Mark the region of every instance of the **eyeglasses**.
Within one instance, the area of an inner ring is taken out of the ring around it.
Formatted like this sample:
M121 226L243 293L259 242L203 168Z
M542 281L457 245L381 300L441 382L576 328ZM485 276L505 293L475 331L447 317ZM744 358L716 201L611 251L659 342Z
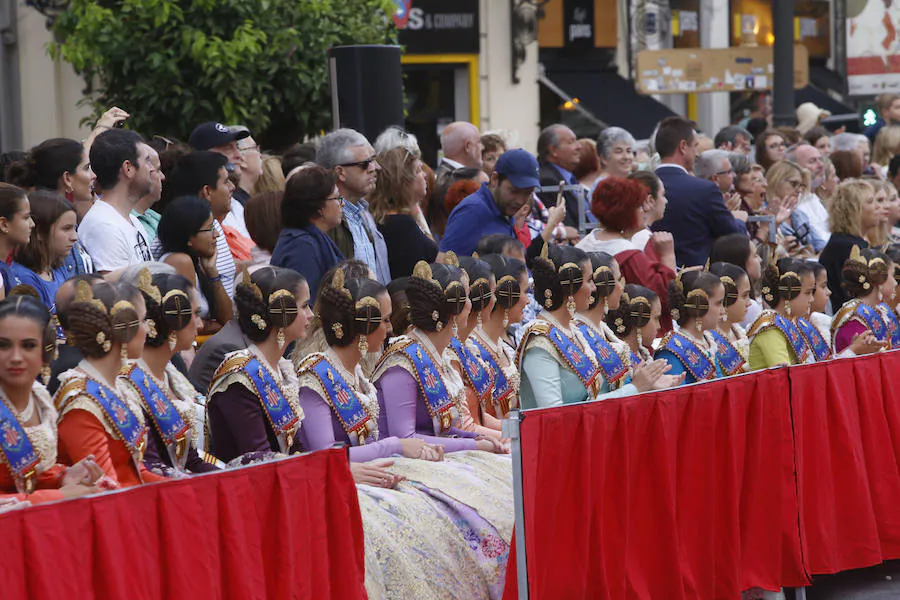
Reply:
M244 147L239 149L241 153L244 153L252 151L259 151L259 145L252 145L254 146L250 146Z
M781 149L785 149L787 147L785 143L786 142L780 141L772 144L767 144L766 147L771 150Z
M209 232L213 232L214 236L216 233L216 229L213 227L209 227L211 228L206 228L198 230L197 233L198 234Z
M725 175L734 175L735 173L734 169L723 170L725 171L716 172L715 174L716 176Z
M340 207L343 208L345 204L345 198L342 196L330 196L326 198L326 202L328 200L334 200L338 201Z
M791 185L794 190L803 190L807 188L807 187L802 181L788 180L786 181Z
M347 163L340 164L337 166L346 167L358 167L366 171L372 163L378 164L375 155L362 161Z

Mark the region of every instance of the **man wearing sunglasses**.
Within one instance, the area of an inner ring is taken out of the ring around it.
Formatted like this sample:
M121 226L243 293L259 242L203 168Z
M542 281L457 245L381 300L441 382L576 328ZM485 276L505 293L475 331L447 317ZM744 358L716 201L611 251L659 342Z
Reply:
M316 163L325 168L333 170L337 180L337 186L341 196L345 199L342 223L329 232L345 258L354 258L366 263L375 274L378 281L385 285L391 281L387 248L384 238L377 228L365 198L374 191L380 167L376 161L374 149L363 135L353 129L339 129L325 136L319 141L316 152Z

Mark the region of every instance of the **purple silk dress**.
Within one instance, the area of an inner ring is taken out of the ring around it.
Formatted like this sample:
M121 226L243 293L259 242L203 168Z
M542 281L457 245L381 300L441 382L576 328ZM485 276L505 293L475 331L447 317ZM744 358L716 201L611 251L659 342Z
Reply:
M300 387L299 403L305 415L298 434L298 439L305 450L314 451L331 447L336 442L350 443L350 438L341 426L330 407L320 395L308 387ZM386 437L382 434L380 440L359 446L351 446L349 450L351 462L365 462L402 453L401 441L396 437Z
M477 449L475 438L477 434L452 427L446 434L451 437L435 436L431 417L426 406L426 402L414 377L400 365L387 369L375 383L377 389L380 408L378 424L381 435L401 438L416 437L428 443L443 445L446 452L453 452Z
M210 430L210 453L222 461L229 462L245 454L263 452L280 452L278 440L256 395L244 386L234 382L225 390L214 394L210 399L207 407ZM289 453L300 451L296 436Z

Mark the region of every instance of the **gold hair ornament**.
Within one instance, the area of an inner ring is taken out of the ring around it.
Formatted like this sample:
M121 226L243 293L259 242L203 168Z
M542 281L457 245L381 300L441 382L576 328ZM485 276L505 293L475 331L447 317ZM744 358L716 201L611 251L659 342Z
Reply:
M162 302L162 296L159 288L152 283L152 276L149 270L145 267L139 271L137 279L137 288L154 300L158 304Z

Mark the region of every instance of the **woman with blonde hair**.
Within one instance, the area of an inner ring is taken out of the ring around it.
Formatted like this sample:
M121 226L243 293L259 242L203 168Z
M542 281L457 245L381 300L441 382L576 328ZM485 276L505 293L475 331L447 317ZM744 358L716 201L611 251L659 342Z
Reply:
M817 250L824 248L826 241L822 239L811 225L806 214L793 209L810 189L810 172L795 163L784 159L773 164L766 173L767 184L766 195L767 203L774 206L788 207L791 215L782 227L780 223L777 238L779 258L787 256L798 258L808 258L814 256Z
M887 174L888 166L892 157L900 152L900 125L889 125L884 127L879 131L875 140L872 155L871 162L873 166L877 166L879 175L883 178Z
M855 179L842 182L837 188L828 207L830 228L832 232L831 237L819 257L819 262L827 269L828 285L832 293L831 302L833 307L839 307L849 299L842 285L842 271L845 261L849 258L853 245L863 249L868 248L869 244L865 237L866 232L876 226L880 218L880 211L876 203L874 188L866 181Z
M422 231L416 221L414 212L427 193L427 184L421 161L418 156L399 146L379 154L377 159L381 169L375 190L368 199L373 217L387 244L390 271L393 277L410 276L417 261L431 262L436 258L438 251L437 244Z
M262 159L262 172L255 185L252 191L253 196L267 192L283 192L286 184L286 179L282 167L282 159L278 156L264 155Z

